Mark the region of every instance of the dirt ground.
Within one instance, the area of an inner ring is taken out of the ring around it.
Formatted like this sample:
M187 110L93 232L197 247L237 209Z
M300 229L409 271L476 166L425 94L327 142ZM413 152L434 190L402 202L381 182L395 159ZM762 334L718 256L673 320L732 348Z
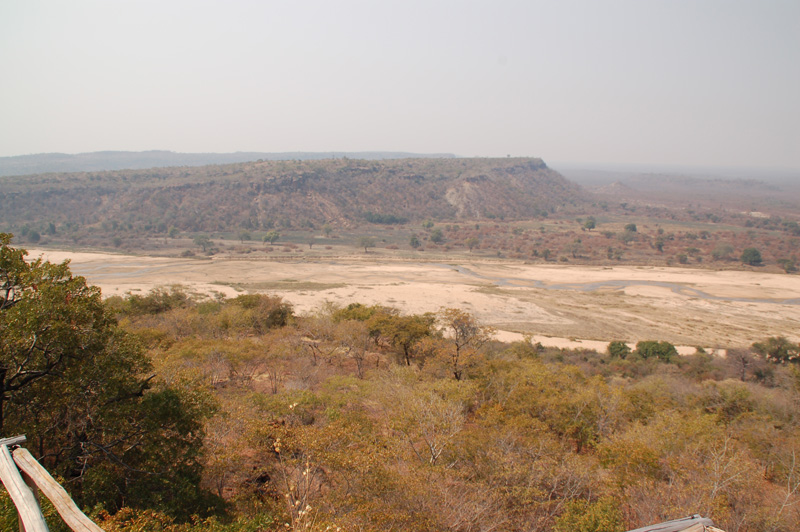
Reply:
M511 340L529 334L546 345L604 350L610 340L666 340L679 346L682 353L694 352L694 346L721 348L744 346L771 336L782 335L796 341L800 338L800 275L655 267L611 267L531 265L510 261L417 262L360 256L314 261L277 261L224 258L202 259L163 258L94 253L31 250L29 257L43 257L56 263L69 258L73 272L86 277L89 283L98 285L106 296L130 292L143 293L157 286L180 284L202 293L220 292L229 297L248 292L276 293L293 304L298 313L312 312L327 301L342 305L354 302L392 306L410 314L435 311L442 307L457 307L473 313L484 323L498 327L500 339Z

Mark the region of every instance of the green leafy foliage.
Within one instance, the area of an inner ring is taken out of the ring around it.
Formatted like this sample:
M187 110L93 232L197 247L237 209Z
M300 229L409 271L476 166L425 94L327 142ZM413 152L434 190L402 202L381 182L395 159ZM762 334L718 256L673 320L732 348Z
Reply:
M675 348L671 343L664 341L642 341L637 342L635 351L638 356L644 359L657 359L663 362L672 362L678 355L678 354Z
M623 341L613 341L609 343L607 350L609 355L613 358L625 359L631 354L631 350L627 343Z
M741 255L741 262L745 264L755 266L761 264L762 260L761 254L758 249L752 247L744 249Z
M83 278L72 276L67 263L53 264L41 260L25 261L25 251L10 247L11 235L0 234L0 395L2 402L0 435L27 434L30 450L42 460L50 472L64 479L72 494L81 504L115 510L125 506L158 508L183 520L193 513L203 513L221 503L198 488L202 467L203 420L212 412L212 403L206 395L196 390L167 386L151 373L153 368L136 338L118 327L116 321L103 304L98 288L87 286Z
M800 361L800 345L790 342L786 337L770 337L763 341L754 343L752 347L754 351L769 361L778 363L795 362Z

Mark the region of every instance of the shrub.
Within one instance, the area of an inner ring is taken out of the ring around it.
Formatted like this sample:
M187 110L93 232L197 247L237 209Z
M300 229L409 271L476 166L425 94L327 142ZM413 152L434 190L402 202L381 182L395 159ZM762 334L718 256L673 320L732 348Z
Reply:
M676 348L671 343L664 341L641 341L636 344L636 354L642 358L645 359L655 358L665 362L671 362L678 354Z
M625 341L613 341L609 343L607 350L610 358L616 358L625 359L632 351Z
M758 265L762 263L762 258L760 252L755 248L746 248L742 253L741 257L741 261L745 264L753 266Z

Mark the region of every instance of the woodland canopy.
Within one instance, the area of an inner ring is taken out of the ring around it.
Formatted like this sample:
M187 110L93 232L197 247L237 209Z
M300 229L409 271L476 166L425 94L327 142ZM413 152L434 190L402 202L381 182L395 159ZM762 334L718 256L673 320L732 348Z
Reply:
M3 436L27 433L30 448L107 531L406 530L622 531L699 512L727 531L792 531L800 520L800 374L792 358L773 354L798 351L787 339L766 339L750 350L733 350L726 359L702 353L677 357L667 342L645 341L632 351L613 341L608 353L547 349L528 340L505 344L491 340L491 331L462 309L443 309L433 314L406 316L388 306L322 304L314 314L298 315L279 297L263 294L202 298L177 287L102 300L99 291L70 273L68 265L31 261L3 235L0 263L0 361L3 378ZM8 499L0 496L0 528L12 529L17 521Z

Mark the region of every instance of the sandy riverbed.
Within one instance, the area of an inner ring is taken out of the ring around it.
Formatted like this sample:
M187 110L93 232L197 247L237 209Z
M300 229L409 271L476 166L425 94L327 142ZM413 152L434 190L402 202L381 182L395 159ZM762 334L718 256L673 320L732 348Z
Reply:
M800 340L800 276L752 272L628 266L611 268L586 266L528 265L517 262L478 261L455 264L382 260L358 257L316 261L279 261L218 258L211 260L145 257L110 254L31 250L29 257L43 256L54 262L70 259L72 270L103 290L104 295L145 292L157 286L181 284L202 293L220 292L229 297L248 292L266 292L283 296L300 312L311 312L326 301L344 305L353 302L388 304L410 313L435 311L442 307L460 307L501 330L502 339L513 339L526 332L544 344L565 347L581 346L603 350L609 340L620 339L633 342L644 339L666 340L681 346L683 352L693 352L692 346L717 347L743 346L770 336L781 335Z

